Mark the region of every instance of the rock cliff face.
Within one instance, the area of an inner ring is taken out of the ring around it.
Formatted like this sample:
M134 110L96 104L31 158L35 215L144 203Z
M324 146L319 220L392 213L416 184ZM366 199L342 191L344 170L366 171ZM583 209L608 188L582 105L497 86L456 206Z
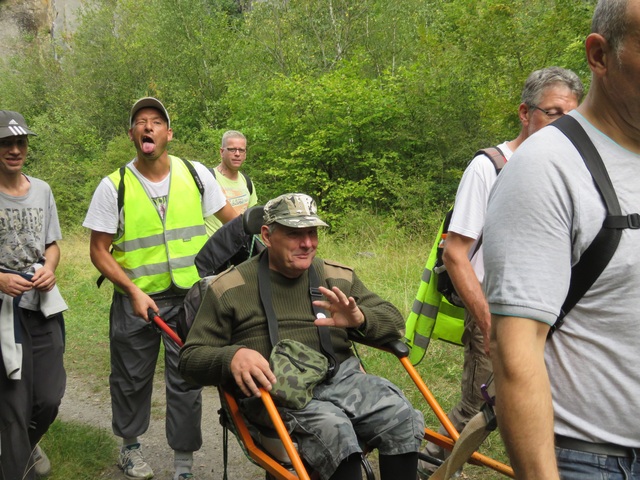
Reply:
M5 57L18 51L25 36L33 36L38 33L52 36L56 39L60 39L73 25L77 11L84 0L0 0L0 57Z

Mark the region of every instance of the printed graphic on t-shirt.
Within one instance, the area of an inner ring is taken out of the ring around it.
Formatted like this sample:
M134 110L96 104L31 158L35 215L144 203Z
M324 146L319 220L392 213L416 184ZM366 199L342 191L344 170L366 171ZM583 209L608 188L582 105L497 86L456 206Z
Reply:
M240 188L233 188L227 187L223 189L224 193L230 204L234 208L238 214L242 214L247 209L250 198L249 194L244 189Z
M164 196L156 197L152 199L153 202L160 215L160 216L164 221L166 212L167 204L167 197L165 194Z
M0 265L6 268L18 271L25 271L32 265L42 258L44 253L39 246L44 245L44 210L40 208L33 208L10 208L0 209Z

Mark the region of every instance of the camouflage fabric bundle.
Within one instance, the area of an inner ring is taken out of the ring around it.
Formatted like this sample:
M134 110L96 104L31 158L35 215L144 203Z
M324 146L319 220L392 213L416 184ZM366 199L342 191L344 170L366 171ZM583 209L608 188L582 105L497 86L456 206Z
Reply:
M274 402L280 406L293 409L303 409L312 398L314 387L325 379L328 371L328 360L323 354L297 341L289 339L285 339L278 342L273 349L270 356L270 367L277 379L277 382L271 392Z

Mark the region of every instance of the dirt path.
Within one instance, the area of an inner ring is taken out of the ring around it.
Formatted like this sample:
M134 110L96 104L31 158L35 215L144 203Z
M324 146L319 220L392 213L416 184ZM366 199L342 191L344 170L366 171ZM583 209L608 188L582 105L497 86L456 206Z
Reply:
M69 374L67 387L60 411L60 419L64 421L75 421L99 427L111 433L111 413L108 392L102 391L96 393L80 377ZM203 446L194 456L194 466L193 470L196 480L218 480L223 478L222 428L219 423L217 411L220 407L216 389L206 387L203 392L203 416L202 420ZM156 480L173 480L173 453L166 443L164 415L165 400L163 383L160 378L156 378L153 397L152 419L149 430L140 438L145 458L154 470ZM229 438L229 455L228 476L229 480L253 480L264 479L264 471L258 468L247 459L233 436ZM125 480L123 472L114 464L99 478L104 479Z

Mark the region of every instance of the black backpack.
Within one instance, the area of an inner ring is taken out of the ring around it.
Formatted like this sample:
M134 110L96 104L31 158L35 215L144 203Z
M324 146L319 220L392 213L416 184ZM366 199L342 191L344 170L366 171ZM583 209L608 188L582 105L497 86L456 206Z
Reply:
M263 251L265 247L257 236L263 221L263 206L258 205L249 208L241 215L226 223L211 236L196 256L195 263L201 279L193 285L187 293L176 320L178 336L185 342L210 281L218 274L231 267L239 264Z
M436 254L436 261L433 271L438 274L437 289L451 304L461 307L465 306L456 291L452 281L446 270L443 259L444 242L448 233L449 226L454 209L452 206L445 216L442 229L442 236L439 242ZM474 154L473 158L481 154L487 156L492 162L498 175L507 162L507 160L502 151L497 147L489 147L478 151ZM475 255L482 242L482 234L477 242L471 256Z

